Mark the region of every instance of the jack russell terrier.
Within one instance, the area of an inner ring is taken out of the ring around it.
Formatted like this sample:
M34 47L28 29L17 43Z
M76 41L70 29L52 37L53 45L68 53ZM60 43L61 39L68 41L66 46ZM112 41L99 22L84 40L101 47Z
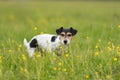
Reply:
M64 28L62 27L58 29L56 29L56 31L57 35L47 34L41 34L34 36L28 43L27 41L24 37L24 42L23 40L25 47L26 47L30 57L32 57L34 54L37 48L42 54L42 50L49 51L47 52L52 52L56 51L59 52L60 51L60 47L63 45L67 47L70 43L70 41L71 41L73 36L77 33L77 30L73 29L72 27L68 28ZM62 54L61 52L57 55L61 54L60 55Z

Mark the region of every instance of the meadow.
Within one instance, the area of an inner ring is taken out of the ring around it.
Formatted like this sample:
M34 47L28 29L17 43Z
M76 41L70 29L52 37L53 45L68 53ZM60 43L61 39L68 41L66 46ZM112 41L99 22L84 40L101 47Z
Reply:
M60 1L56 2L52 1L53 2L0 2L0 80L120 80L120 2L78 2ZM78 30L77 34L73 39L69 47L70 52L65 54L61 56L51 56L50 52L46 56L42 56L38 53L32 58L29 57L25 47L23 45L23 39L26 38L29 40L35 35L44 33L55 34L55 30L61 26L66 27L72 27Z

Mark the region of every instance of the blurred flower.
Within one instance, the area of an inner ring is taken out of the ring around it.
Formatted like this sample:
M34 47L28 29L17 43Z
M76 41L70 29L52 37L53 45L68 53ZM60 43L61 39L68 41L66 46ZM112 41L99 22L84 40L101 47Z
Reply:
M26 74L28 74L29 73L27 69L22 67L20 67L20 71Z
M107 75L106 78L109 79L112 77L109 75Z
M9 48L8 52L11 53L14 51L10 49Z
M120 49L120 47L118 45L116 48L117 50Z
M109 52L110 50L111 52L112 48L108 46L108 48L107 46Z
M65 57L69 57L69 56L68 52L66 55L65 53Z
M89 39L91 38L88 36L86 36L87 41Z
M38 28L36 27L34 27L34 29L36 32Z
M2 56L0 56L0 65L2 62Z
M66 72L67 70L68 69L64 68L63 71Z
M61 66L62 66L62 62L59 62L58 65Z
M120 51L117 51L117 54L120 55Z
M53 59L55 62L57 60L55 56Z
M98 42L101 42L101 39L99 39Z
M27 75L28 73L28 71L25 67L24 71Z
M15 18L15 16L13 15L11 15L9 16L10 20L14 20Z
M120 25L118 25L118 28L120 28Z
M58 68L54 67L53 70L56 71L57 69Z
M86 75L85 78L88 79L91 77L88 75Z
M22 60L25 61L26 61L26 57L23 53L22 55Z
M42 34L44 34L44 32L39 33Z
M97 50L98 46L98 45L96 45L95 47Z
M95 52L95 56L98 56L99 54L99 52Z
M116 57L112 59L115 61L118 61L118 58Z
M38 58L42 57L41 56L41 55L37 53L34 55Z

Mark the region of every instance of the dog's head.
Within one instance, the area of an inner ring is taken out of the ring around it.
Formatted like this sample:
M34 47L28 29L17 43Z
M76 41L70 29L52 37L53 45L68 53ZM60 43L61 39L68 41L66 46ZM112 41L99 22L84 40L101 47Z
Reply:
M64 28L62 27L58 29L57 28L56 32L60 37L60 39L62 43L62 44L67 45L69 44L72 39L72 38L75 34L76 36L77 30L73 29L72 27L68 28Z

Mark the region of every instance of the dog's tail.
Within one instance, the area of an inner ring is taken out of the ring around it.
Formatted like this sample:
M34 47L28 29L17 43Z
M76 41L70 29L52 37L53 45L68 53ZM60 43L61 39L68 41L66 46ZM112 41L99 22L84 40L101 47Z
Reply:
M25 37L23 41L25 47L28 47L28 43Z

